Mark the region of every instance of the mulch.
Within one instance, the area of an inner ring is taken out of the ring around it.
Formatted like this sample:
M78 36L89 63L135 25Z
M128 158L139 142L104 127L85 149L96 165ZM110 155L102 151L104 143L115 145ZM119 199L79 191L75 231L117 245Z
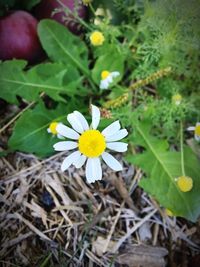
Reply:
M49 158L42 160L33 155L17 152L0 158L0 230L1 245L0 250L0 266L6 267L13 266L81 266L126 266L130 267L143 266L151 267L178 266L183 267L188 266L199 267L200 259L199 253L200 249L200 221L193 223L181 218L169 217L166 213L164 208L160 207L156 200L146 194L137 184L143 175L141 170L133 167L123 160L124 169L122 173L114 173L103 164L103 180L90 184L86 182L84 168L78 170L71 166L66 173L62 173L59 166L66 155L66 151L56 154ZM120 155L115 156L122 162Z

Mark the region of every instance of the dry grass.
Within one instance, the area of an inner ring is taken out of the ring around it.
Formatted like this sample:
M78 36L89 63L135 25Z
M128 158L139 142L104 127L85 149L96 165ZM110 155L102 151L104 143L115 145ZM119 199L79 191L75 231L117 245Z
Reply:
M1 236L0 265L4 267L13 266L81 266L120 266L124 264L131 266L165 266L166 260L169 265L176 261L178 266L187 266L188 261L197 257L200 243L198 224L192 224L185 220L167 216L154 200L149 198L137 185L142 175L141 170L135 170L124 161L124 171L117 175L104 166L104 179L91 185L86 183L83 168L77 171L72 167L65 173L61 173L60 166L64 156L63 152L44 160L39 160L34 156L21 153L16 153L7 157L0 158L0 199L1 205L0 218ZM142 255L138 258L138 247Z

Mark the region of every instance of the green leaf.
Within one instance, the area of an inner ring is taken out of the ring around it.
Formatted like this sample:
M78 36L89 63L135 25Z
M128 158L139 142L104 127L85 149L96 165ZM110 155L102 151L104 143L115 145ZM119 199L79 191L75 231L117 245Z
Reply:
M59 104L56 109L50 110L46 109L43 103L41 102L32 110L28 110L18 119L14 128L13 133L9 140L8 144L10 148L14 150L18 150L29 153L33 153L40 157L44 157L53 154L53 144L58 141L57 137L47 132L47 128L53 120L57 122L64 121L65 123L67 114L74 110L74 105L73 103L65 105L63 104Z
M128 157L128 161L141 167L148 177L144 178L140 181L140 186L142 186L144 190L156 198L162 206L169 209L177 216L185 217L193 222L197 220L200 214L200 172L200 165L198 160L189 147L184 147L184 163L186 175L192 178L194 185L191 191L185 192L180 191L176 183L175 178L182 176L181 159L181 152L170 151L167 142L158 139L149 134L151 123L147 121L135 123L135 132L132 136L131 141L136 145L142 146L145 150L143 153L134 156L130 155Z
M33 76L37 77L37 80L41 82L43 90L46 94L54 99L54 100L59 101L65 102L65 100L60 95L60 94L64 94L69 96L73 96L74 94L79 93L78 88L81 83L82 79L80 76L79 72L72 66L68 65L67 67L61 63L46 63L44 64L40 64L33 68L29 71Z
M44 92L55 100L65 102L64 98L59 95L62 93L70 96L76 93L77 87L81 80L79 74L74 68L69 66L68 68L60 63L51 63L41 64L36 66L29 70L23 71L26 66L26 62L21 60L11 60L0 64L0 97L13 104L18 104L17 98L15 97L20 96L29 101L37 100L40 92Z
M98 84L100 83L101 77L101 72L105 70L110 71L108 72L118 71L120 74L121 75L117 77L116 76L115 81L117 81L121 80L123 74L124 68L124 56L115 48L111 48L109 49L108 49L107 53L103 55L98 58L92 71L92 77L94 81Z
M26 66L26 61L20 60L14 60L10 61L7 61L0 63L0 97L9 102L14 104L18 104L18 102L16 98L17 95L23 97L27 100L34 100L37 98L39 91L35 88L31 90L32 86L30 86L29 82L24 74L24 71L23 71Z
M87 76L89 76L88 63L88 51L86 45L81 41L79 37L74 36L73 34L69 32L67 28L60 24L52 20L46 19L41 21L38 25L38 32L40 40L44 49L47 53L50 58L54 61L60 61L66 64L70 64L79 69L83 73Z

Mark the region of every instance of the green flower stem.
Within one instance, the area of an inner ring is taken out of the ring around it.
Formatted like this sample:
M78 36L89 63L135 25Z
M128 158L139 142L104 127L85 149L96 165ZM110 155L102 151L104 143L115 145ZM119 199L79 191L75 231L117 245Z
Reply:
M186 176L185 173L184 158L183 142L183 129L182 120L180 123L180 145L181 159L181 163L182 175L185 176Z
M91 11L96 18L96 16L95 11L91 3L89 3L89 6Z
M63 7L64 11L67 10L68 14L73 15L77 20L77 21L90 31L94 30L82 19L78 16L77 12L75 12L71 11L68 7L59 0L56 1Z
M64 10L68 10L66 11L71 15L73 15L80 24L81 24L90 31L92 32L93 31L92 27L91 27L82 19L78 16L77 12L73 12L67 7L59 0L56 1L62 6ZM84 67L81 65L76 61L74 61L79 69L81 69L84 74L85 74L88 79L89 82L91 86L94 91L96 90L96 87L94 82L91 77L89 70Z

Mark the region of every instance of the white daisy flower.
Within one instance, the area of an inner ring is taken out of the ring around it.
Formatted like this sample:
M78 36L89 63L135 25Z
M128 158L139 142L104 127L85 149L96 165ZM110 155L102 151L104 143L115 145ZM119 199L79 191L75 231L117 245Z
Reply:
M121 127L119 121L115 121L107 127L101 132L97 128L99 124L100 120L100 110L96 106L92 105L92 122L90 127L84 116L79 112L75 111L67 116L67 120L71 125L73 129L70 128L62 124L57 125L56 129L59 134L75 141L65 141L59 142L54 145L54 149L57 151L64 151L76 149L76 151L71 153L70 155L66 157L61 166L61 170L64 171L72 164L77 168L81 168L86 161L86 178L89 183L95 182L97 180L101 180L102 176L102 171L100 159L101 157L109 167L115 171L122 171L122 165L109 153L105 151L107 148L111 150L119 152L123 152L127 151L128 144L118 141L125 137L128 133L126 129L120 129Z
M104 70L104 72L103 70L101 74L100 89L108 89L109 85L113 82L113 78L114 78L120 75L120 73L116 71L112 72L110 72L106 70Z
M196 141L200 141L200 122L198 122L197 121L196 126L192 126L187 128L188 131L194 131L194 136Z
M63 123L53 122L51 122L48 128L47 127L47 132L53 134L51 135L56 136L60 139L63 139L63 136L58 133L56 129L57 126Z
M177 106L181 104L182 98L182 96L180 94L176 94L172 96L172 101L176 106L177 104Z

